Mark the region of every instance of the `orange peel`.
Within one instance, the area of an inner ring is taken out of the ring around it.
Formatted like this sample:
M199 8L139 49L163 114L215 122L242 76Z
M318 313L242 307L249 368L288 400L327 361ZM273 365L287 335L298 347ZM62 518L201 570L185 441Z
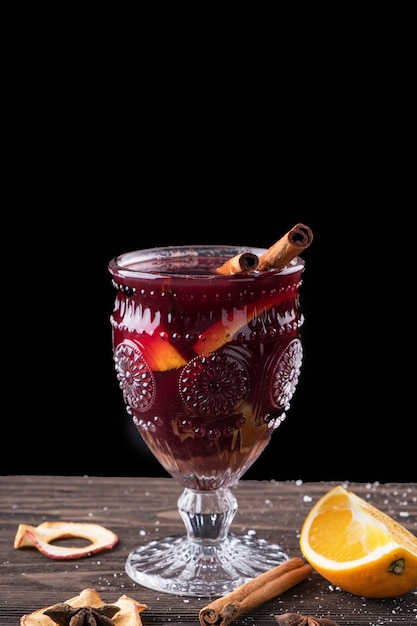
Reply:
M60 521L54 521L52 522L44 522L37 526L33 526L25 524L20 524L17 531L14 542L14 548L33 547L37 549L43 554L53 559L61 560L82 558L101 551L105 549L111 549L118 541L118 536L112 531L99 524L89 523L83 523ZM82 547L72 546L62 546L51 544L51 542L61 539L71 537L89 540L90 544Z
M117 612L112 619L113 626L142 626L142 621L140 615L142 611L149 607L145 604L141 603L126 595L121 595L116 602L110 603L121 609ZM81 591L78 595L64 602L74 608L89 607L97 608L106 604L94 589L87 588ZM48 616L43 613L55 605L51 605L37 610L30 614L23 615L20 619L20 626L56 626L56 623Z
M185 365L187 361L166 338L162 338L161 336L149 335L141 335L137 342L144 355L149 366L152 371L165 371L179 368Z
M196 343L192 346L195 353L200 354L214 352L233 339L236 335L244 326L249 324L256 316L260 316L264 312L285 301L295 297L298 289L298 285L293 285L290 289L282 292L278 291L258 299L239 309L234 309L213 324L201 334Z

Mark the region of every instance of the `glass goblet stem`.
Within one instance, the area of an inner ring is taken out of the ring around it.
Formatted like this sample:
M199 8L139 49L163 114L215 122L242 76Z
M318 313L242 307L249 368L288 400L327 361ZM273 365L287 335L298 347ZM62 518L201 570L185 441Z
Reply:
M236 498L228 488L219 489L214 491L201 492L186 488L178 500L178 509L186 528L188 538L192 541L198 542L207 545L217 545L224 541L229 533L230 527L236 513L238 506Z

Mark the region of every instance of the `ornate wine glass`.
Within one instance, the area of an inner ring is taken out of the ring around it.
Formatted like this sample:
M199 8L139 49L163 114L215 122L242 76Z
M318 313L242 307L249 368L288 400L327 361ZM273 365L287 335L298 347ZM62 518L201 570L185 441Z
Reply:
M109 268L116 294L111 320L114 364L125 405L141 437L164 468L184 489L178 500L178 510L186 528L183 535L156 539L134 549L126 560L126 571L133 580L147 587L164 592L192 596L220 596L289 558L280 546L249 534L237 535L230 530L238 505L233 490L240 478L258 458L285 417L298 382L303 354L300 332L303 320L299 304L299 289L305 262L298 256L282 269L240 272L229 275L218 274L216 269L229 259L248 251L259 258L266 250L233 246L195 245L139 250L122 254L110 261Z

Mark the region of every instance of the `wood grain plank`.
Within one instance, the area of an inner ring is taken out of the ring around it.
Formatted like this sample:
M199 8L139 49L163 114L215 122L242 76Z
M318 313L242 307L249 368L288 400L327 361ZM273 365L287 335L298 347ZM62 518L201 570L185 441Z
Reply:
M198 611L209 602L206 598L185 598L153 591L136 584L125 573L124 564L128 554L135 546L159 536L180 534L185 529L177 511L177 501L182 489L172 478L157 478L69 476L1 476L0 481L0 534L1 574L0 623L6 626L18 624L21 615L77 595L83 588L94 588L106 602L113 602L124 593L149 606L141 615L144 626L189 623L198 624ZM366 600L341 591L314 573L310 579L237 620L236 626L250 623L257 626L275 625L274 615L280 612L297 612L327 617L342 625L411 625L417 622L417 589L399 598L383 600ZM237 533L253 530L260 537L279 544L292 556L301 556L298 540L302 524L308 511L317 500L337 482L313 483L241 480L234 490L239 506L232 530ZM102 524L118 534L119 542L112 550L74 561L53 561L31 548L15 550L12 546L19 523L35 525L47 520L88 521ZM417 483L387 483L383 484L344 483L353 491L396 519L417 536Z

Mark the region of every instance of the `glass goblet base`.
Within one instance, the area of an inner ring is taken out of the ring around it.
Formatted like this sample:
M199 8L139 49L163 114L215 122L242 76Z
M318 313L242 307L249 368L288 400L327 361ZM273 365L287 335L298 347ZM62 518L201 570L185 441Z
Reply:
M288 556L279 546L250 535L237 535L231 533L218 545L203 545L194 541L183 535L167 537L153 541L132 551L127 558L125 569L128 575L136 582L146 587L159 591L183 596L216 597L223 596L254 577L288 560Z

